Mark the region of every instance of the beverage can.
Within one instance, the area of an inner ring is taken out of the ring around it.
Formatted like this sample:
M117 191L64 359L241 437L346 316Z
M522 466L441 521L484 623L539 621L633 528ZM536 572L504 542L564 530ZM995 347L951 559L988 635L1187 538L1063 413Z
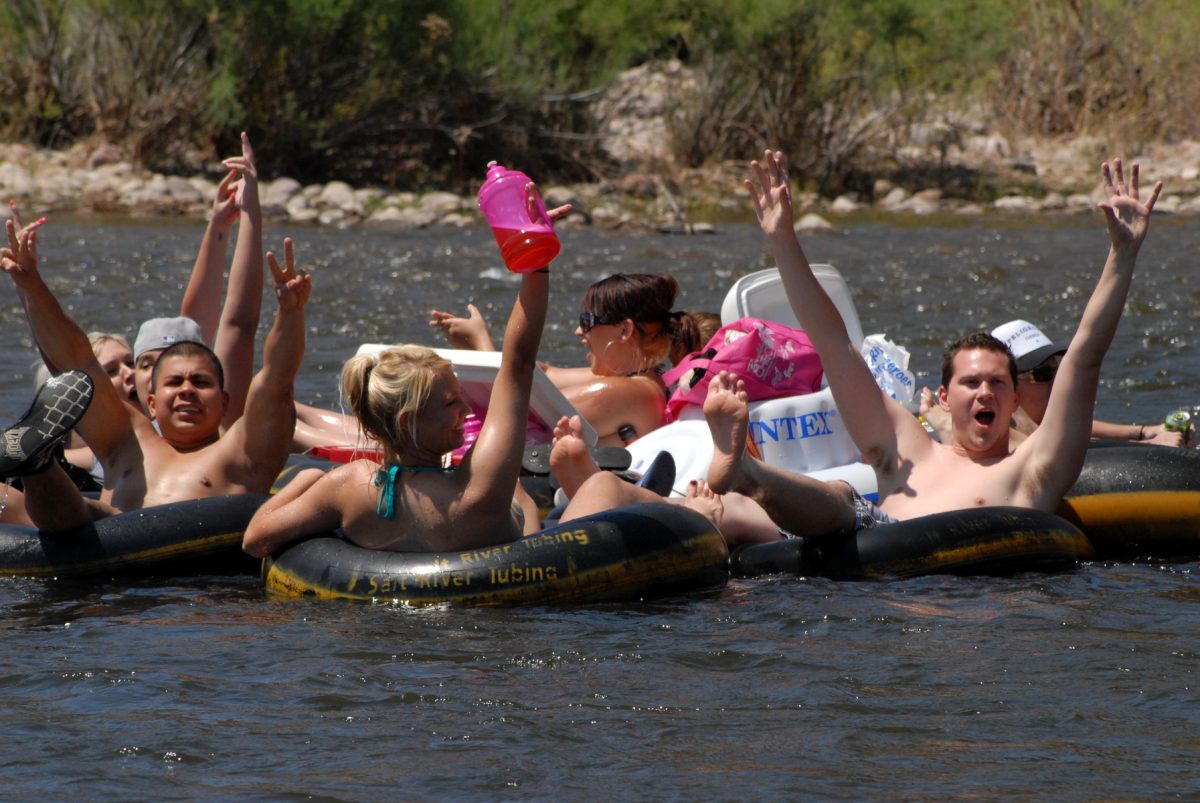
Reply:
M1191 411L1185 408L1180 408L1168 414L1164 421L1164 429L1168 431L1184 433L1189 432L1192 419L1192 415Z

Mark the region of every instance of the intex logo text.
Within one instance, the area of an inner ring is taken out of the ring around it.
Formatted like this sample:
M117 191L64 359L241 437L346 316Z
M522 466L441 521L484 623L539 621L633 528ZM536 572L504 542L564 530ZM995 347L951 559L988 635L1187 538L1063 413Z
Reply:
M800 415L749 422L750 436L757 445L762 445L769 439L773 442L799 440L833 434L830 424L831 419L837 418L837 411L820 411Z

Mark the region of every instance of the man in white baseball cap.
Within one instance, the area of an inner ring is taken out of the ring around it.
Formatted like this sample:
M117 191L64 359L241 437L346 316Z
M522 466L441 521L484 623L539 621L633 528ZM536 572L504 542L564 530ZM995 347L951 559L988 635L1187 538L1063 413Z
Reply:
M991 334L1007 344L1017 361L1020 404L1013 420L1016 430L1027 435L1033 431L1043 420L1062 356L1067 352L1067 348L1056 345L1037 327L1030 322L1018 319L1005 323L993 330ZM1166 430L1163 424L1123 424L1093 419L1091 437L1095 439L1130 441L1169 446L1181 446L1187 444L1188 434Z
M992 335L1006 344L1016 360L1018 372L1029 372L1051 357L1064 355L1067 349L1056 345L1037 327L1027 321L1018 319L1003 324L992 331Z
M1020 395L1020 404L1013 417L1013 433L1010 439L1013 447L1036 429L1044 417L1060 362L1067 349L1054 343L1036 326L1028 321L1017 319L992 329L992 335L1007 345L1016 360L1018 373L1017 389ZM1093 419L1091 437L1095 439L1141 442L1154 445L1177 446L1186 445L1188 438L1184 433L1169 431L1161 424L1122 424ZM936 403L927 388L922 397L920 410L922 415L935 429L937 436L946 443L951 437L949 417Z

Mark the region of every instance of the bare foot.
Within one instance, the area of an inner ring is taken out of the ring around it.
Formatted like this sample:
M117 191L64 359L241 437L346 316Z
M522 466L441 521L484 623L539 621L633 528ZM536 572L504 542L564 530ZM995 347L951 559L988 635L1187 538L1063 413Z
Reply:
M722 371L713 377L709 385L703 409L714 442L714 453L707 475L708 486L717 493L739 490L743 480L743 464L749 417L744 383L729 373Z
M577 415L570 418L561 417L554 429L550 459L550 467L568 497L574 497L581 485L590 477L600 471L583 436L581 418Z
M710 520L719 529L723 518L724 506L720 495L716 494L704 480L691 480L688 485L683 505L700 513Z

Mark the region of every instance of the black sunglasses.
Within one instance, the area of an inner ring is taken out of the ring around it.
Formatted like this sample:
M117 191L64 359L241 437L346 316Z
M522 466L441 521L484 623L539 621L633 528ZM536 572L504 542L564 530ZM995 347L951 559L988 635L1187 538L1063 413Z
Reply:
M1041 365L1023 373L1028 376L1030 382L1040 384L1053 382L1059 366L1053 365L1051 366Z
M581 312L578 321L579 327L582 332L587 333L596 325L610 325L619 323L624 319L611 320L600 317L591 312Z

